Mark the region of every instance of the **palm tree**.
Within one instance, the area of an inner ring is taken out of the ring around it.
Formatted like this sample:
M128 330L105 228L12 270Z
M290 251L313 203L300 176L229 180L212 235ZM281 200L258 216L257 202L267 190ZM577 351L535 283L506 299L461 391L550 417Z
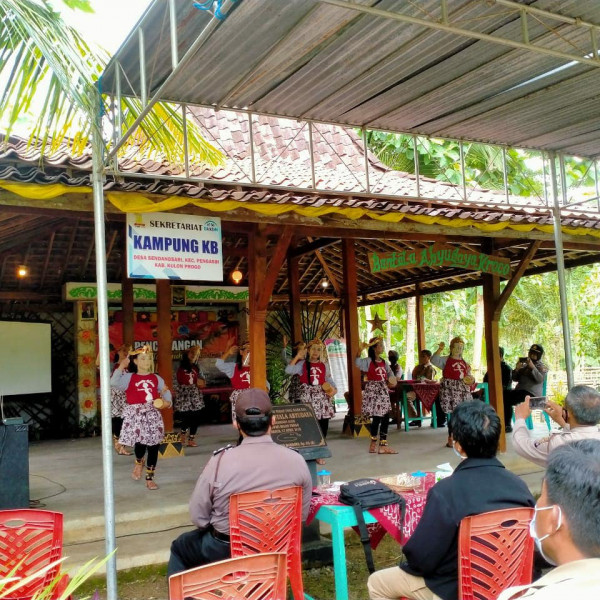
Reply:
M0 0L0 122L7 138L31 108L35 109L37 116L30 129L30 142L37 144L44 150L52 150L62 143L68 143L72 153L77 154L87 145L95 113L95 85L109 58L105 51L92 48L75 29L64 22L60 14L49 5L48 0ZM133 148L147 152L152 150L168 160L183 162L183 126L181 112L172 104L162 103L156 105L121 150L124 154ZM197 126L191 119L188 123L188 139L190 156L195 160L215 166L223 162L223 155L203 139ZM123 131L127 130L141 112L141 103L135 98L122 98ZM92 12L90 0L62 0L68 7ZM105 98L105 103L113 100Z

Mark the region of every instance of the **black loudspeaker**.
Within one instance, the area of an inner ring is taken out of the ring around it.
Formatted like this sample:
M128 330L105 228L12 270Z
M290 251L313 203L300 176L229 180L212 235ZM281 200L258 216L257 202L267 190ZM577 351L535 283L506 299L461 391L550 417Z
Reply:
M28 451L28 424L0 424L0 509L29 508L29 474Z

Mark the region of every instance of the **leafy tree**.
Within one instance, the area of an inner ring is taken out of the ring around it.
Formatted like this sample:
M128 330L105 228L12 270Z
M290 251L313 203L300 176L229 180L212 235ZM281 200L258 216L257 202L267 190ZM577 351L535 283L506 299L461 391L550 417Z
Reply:
M452 140L417 137L410 135L368 130L366 135L368 147L384 165L392 169L414 174L414 144L416 139L420 175L452 183L458 185L462 184L460 149L459 142ZM496 190L503 190L505 186L502 148L495 146L471 142L463 142L466 185ZM526 197L536 196L543 198L543 166L542 157L539 152L512 148L506 148L507 185L511 195ZM592 162L570 156L565 161L565 169L568 187L594 185Z
M81 152L88 142L96 114L95 85L109 58L105 51L90 46L74 28L67 25L59 13L51 7L47 0L0 0L0 120L7 136L32 108L38 112L32 127L30 141L41 145L42 149L53 149L62 143L68 143L74 155ZM139 148L152 149L169 160L182 162L183 128L181 113L172 104L162 103L155 106L123 149ZM220 152L202 138L199 129L190 118L188 125L189 147L193 160L214 165L220 164L223 158ZM141 104L137 99L122 98L123 126L127 129L141 113ZM92 11L91 0L63 0L65 5L76 10Z

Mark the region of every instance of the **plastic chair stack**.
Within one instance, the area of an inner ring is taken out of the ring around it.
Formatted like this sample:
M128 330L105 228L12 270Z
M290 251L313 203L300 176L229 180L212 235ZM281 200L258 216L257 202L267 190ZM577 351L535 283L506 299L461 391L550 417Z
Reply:
M182 600L190 598L201 600L222 600L226 599L247 600L286 600L286 557L284 553L269 553L225 560L196 568L173 575L169 578L169 600Z
M0 579L5 578L16 569L12 577L23 579L34 574L62 557L63 535L63 513L40 510L26 509L0 510ZM25 600L31 598L60 576L60 564L57 564L42 576L34 579L15 591L15 595L9 596L6 600L18 599ZM68 584L68 576L64 574L53 590L52 598L59 597Z
M230 499L230 541L232 557L236 557L268 552L284 552L287 556L287 573L295 600L302 600L304 596L302 577L301 550L302 496L302 489L296 486L272 491L262 491L248 492L232 495Z
M514 508L485 513L464 518L461 522L459 533L459 600L494 600L507 587L525 585L531 582L532 576L534 543L529 534L529 525L534 513L533 508Z

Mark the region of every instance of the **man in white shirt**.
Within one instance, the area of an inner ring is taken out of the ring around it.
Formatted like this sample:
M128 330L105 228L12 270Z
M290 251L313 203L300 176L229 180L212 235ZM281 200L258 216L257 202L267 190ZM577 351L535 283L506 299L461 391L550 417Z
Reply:
M510 588L501 593L497 600L512 600L519 598L530 600L562 600L569 598L576 600L597 600L600 594L600 485L600 441L589 439L565 444L554 450L550 455L541 495L537 502L535 515L530 528L530 532L535 541L538 551L552 564L558 566L532 584Z
M549 400L545 410L556 423L563 428L562 431L551 432L547 437L537 439L532 436L526 425L526 420L531 414L529 397L526 397L525 402L515 406L515 423L512 439L513 446L517 454L545 468L550 453L553 449L566 443L582 439L593 439L600 440L600 393L588 386L582 385L576 385L570 390L565 400L565 408Z

